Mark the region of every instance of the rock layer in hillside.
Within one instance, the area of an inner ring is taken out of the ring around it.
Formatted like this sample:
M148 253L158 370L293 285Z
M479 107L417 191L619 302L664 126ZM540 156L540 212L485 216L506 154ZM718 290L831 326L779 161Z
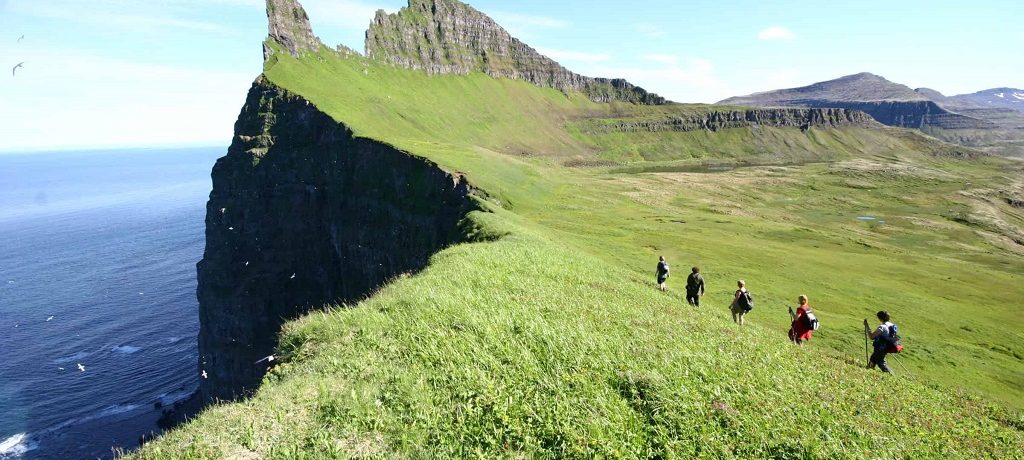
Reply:
M432 163L376 141L359 138L304 99L275 86L262 77L253 86L236 125L234 140L226 156L218 161L213 171L213 189L207 206L205 255L198 267L198 296L200 305L199 364L204 376L199 390L205 402L233 399L256 389L270 363L257 361L273 353L282 323L331 302L349 302L363 298L391 278L424 267L436 251L461 240L460 220L474 207L466 180L447 173Z
M580 123L581 130L589 134L624 132L684 132L705 130L714 132L723 130L761 126L784 128L798 128L804 130L811 128L840 128L850 126L879 126L872 118L863 112L844 109L819 109L779 108L723 111L715 111L704 114L647 119L597 120Z
M953 130L962 131L947 140L959 142L965 139L979 137L977 132L964 133L964 131L985 131L1000 128L995 124L986 120L951 112L931 99L942 95L928 89L914 90L906 86L889 81L882 77L868 73L861 73L803 87L765 92L722 100L719 104L765 107L788 107L841 108L864 111L880 122L887 125L921 130L930 134L942 136Z
M302 52L317 51L322 45L320 41L313 33L307 14L297 0L266 0L270 39L274 40L285 48L294 56L298 57ZM271 48L264 46L264 57L267 58L272 52Z
M582 92L597 103L617 100L643 104L663 104L667 100L620 79L603 79L586 77L572 72L514 37L486 15L457 0L409 0L409 5L394 15L379 11L366 35L366 52L369 57L383 59L404 67L423 70L432 74L466 74L479 71L494 77L524 80L540 86L555 88L564 92L573 91Z

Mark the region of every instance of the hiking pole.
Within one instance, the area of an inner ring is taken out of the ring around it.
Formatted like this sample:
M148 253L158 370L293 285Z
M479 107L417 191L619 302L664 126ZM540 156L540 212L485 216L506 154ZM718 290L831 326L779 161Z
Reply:
M870 367L870 360L868 340L867 332L868 322L867 318L864 321L865 327L865 331L864 335L865 345L866 367Z
M900 360L899 360L894 356L892 356L893 360L897 362L900 366L907 374L907 375L913 379L914 377L909 371L902 363Z

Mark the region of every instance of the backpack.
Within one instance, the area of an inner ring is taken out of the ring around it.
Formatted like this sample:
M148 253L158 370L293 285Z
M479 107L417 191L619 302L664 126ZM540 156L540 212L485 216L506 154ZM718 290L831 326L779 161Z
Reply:
M889 329L889 333L886 340L889 342L886 352L891 353L901 353L903 349L903 346L901 342L901 338L898 334L898 328L894 323Z
M812 311L806 310L803 316L803 321L805 325L809 330L816 331L820 328L820 323Z
M752 310L754 306L754 300L751 295L749 291L741 292L741 294L737 300L737 306L745 312L748 312Z

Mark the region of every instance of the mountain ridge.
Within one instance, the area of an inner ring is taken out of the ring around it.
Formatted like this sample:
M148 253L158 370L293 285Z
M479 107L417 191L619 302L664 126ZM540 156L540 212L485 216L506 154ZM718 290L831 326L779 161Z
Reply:
M801 87L759 92L744 96L733 97L719 101L718 105L743 105L761 107L834 107L865 111L878 121L889 126L915 129L945 141L971 147L981 148L1002 155L1015 156L1024 154L1024 116L1007 110L1024 109L1024 91L1015 92L1009 87L1006 91L988 90L971 95L947 96L931 88L913 89L871 73L863 72ZM1003 100L1021 101L1021 105L1011 102L1000 105L993 102L987 95L994 92L993 97L1001 95Z

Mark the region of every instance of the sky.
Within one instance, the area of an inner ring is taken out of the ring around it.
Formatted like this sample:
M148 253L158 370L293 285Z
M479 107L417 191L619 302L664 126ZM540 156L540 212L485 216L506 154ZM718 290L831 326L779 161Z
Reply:
M824 2L753 0L634 1L576 0L477 0L467 2L494 18L516 36L576 72L591 76L621 77L675 101L711 103L732 96L803 85L866 71L915 88L928 86L950 96L996 87L1024 87L1024 2L997 0L962 2L868 0ZM21 151L164 146L229 145L235 120L249 88L262 67L262 41L267 32L264 0L0 0L0 151ZM406 0L303 0L317 34L328 45L343 44L362 51L364 33L377 9L394 12L406 4ZM24 61L14 76L6 70Z

